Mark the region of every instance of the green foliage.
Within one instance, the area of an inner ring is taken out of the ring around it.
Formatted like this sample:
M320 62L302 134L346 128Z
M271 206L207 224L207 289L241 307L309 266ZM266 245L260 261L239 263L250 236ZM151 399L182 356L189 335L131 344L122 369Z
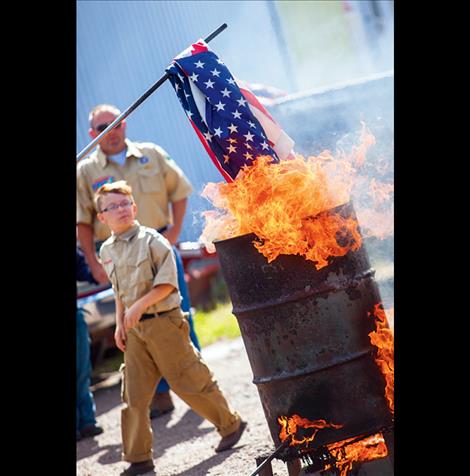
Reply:
M232 304L230 303L221 303L217 304L216 308L210 311L197 310L193 318L195 328L201 347L203 347L215 342L220 339L233 339L240 336L240 330L236 318L231 312L232 308Z

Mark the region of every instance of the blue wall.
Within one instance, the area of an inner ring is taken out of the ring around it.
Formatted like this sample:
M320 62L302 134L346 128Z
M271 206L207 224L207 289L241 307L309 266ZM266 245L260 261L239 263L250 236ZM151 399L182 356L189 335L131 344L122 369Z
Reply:
M91 140L88 135L88 113L93 106L100 103L113 103L123 111L163 75L165 68L174 57L196 40L207 36L225 21L229 27L211 42L210 46L226 64L234 76L252 82L269 84L290 92L289 72L283 61L271 21L271 15L266 1L233 2L229 1L199 2L189 1L77 1L77 96L76 149L78 154ZM210 204L199 196L206 182L223 180L194 133L169 82L165 83L127 118L127 133L131 140L156 142L162 146L181 166L193 184L194 192L190 198L181 240L197 241L204 225L198 212L210 208Z

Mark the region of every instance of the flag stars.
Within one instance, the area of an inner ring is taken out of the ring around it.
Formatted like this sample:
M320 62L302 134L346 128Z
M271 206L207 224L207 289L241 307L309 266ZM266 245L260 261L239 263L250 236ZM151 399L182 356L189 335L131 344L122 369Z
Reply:
M223 155L224 161L224 163L228 163L230 159L231 158L227 155Z
M263 150L265 150L269 148L268 143L267 145L266 141L262 141L264 142L260 144L262 146Z
M198 76L200 76L194 73L190 76L190 79L194 82L195 82L198 80Z
M232 116L233 115L235 119L240 119L241 117L241 113L237 110L234 112L232 112Z
M231 153L236 153L236 147L234 147L234 146L230 144L229 149L228 147L228 151L229 155Z
M238 132L238 130L237 126L236 126L231 123L231 124L228 128L231 132L232 133Z
M233 138L228 138L227 141L231 143L237 143L237 140Z
M207 80L209 81L203 83L206 85L206 88L213 88L213 86L215 83L209 79Z
M224 98L225 97L229 97L231 93L231 91L230 91L226 88L222 91L221 92Z
M212 75L215 76L219 77L220 73L220 71L218 71L215 67L214 70L211 71Z
M247 142L249 141L253 141L253 139L254 135L253 135L248 131L246 135L244 135L245 138Z
M197 69L198 68L203 68L203 67L205 63L202 63L199 59L198 62L194 63Z
M252 161L253 157L251 153L247 152L244 154L243 155L247 160L251 159Z
M247 101L242 97L241 98L237 100L238 104L242 107L246 107L246 105Z
M251 121L247 121L250 126L250 127L255 128L256 128L255 124Z
M215 129L214 130L214 135L220 138L222 133L222 131L219 127Z
M233 78L228 78L227 80L229 84L234 85L235 85L235 82Z
M214 135L211 135L209 131L205 133L204 132L204 136L207 141L211 141L211 140L213 136Z
M220 101L219 102L219 103L214 106L217 108L217 111L224 110L225 104Z

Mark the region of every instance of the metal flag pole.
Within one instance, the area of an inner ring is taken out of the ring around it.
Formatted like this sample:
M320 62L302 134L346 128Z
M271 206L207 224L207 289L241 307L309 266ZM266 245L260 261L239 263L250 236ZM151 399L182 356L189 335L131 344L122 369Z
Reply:
M159 87L169 78L169 74L166 73L157 81L140 97L118 117L103 131L84 148L77 156L77 161L81 160L90 151L96 146L99 141L113 129L133 111ZM209 42L226 28L228 24L224 23L207 37L204 41L207 43Z

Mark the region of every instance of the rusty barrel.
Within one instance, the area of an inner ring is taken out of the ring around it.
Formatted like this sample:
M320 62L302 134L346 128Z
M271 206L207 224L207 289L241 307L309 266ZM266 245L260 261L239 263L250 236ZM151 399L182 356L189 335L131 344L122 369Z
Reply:
M385 396L385 380L374 359L376 347L371 344L368 334L376 329L373 315L374 305L382 301L364 246L341 257L329 258L329 264L319 270L309 261L298 255L281 255L270 263L253 245L256 235L249 234L214 242L242 336L271 435L276 446L280 445L278 417L296 414L304 418L344 425L341 429L321 429L312 444L312 448L356 436L373 434L392 425L392 418ZM327 212L338 212L343 216L356 216L350 202Z

